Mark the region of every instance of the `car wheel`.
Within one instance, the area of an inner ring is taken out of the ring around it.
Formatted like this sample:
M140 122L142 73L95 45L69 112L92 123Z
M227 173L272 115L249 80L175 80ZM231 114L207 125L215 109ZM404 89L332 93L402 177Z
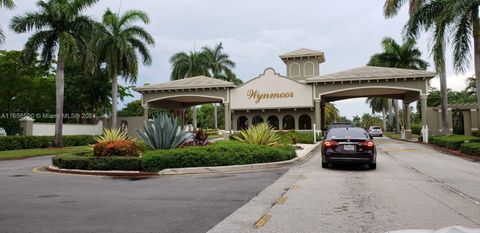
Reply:
M371 163L373 164L369 164L369 169L371 170L375 170L376 168L376 163Z
M328 168L328 166L329 164L325 162L322 162L322 168Z

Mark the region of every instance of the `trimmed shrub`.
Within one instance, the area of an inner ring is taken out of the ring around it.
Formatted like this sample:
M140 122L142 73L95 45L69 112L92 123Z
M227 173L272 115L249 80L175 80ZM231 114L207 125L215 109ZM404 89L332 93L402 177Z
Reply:
M480 156L480 143L478 142L466 142L468 143L463 143L460 147L460 151L463 153L473 155Z
M118 141L100 142L94 145L94 156L104 157L117 156L136 157L140 156L141 149L139 145L136 144L136 142L129 140L124 140L122 141L120 140Z
M421 135L422 126L417 124L412 124L410 128L412 133L413 134L417 135Z
M236 140L249 144L264 145L271 146L275 146L279 144L279 135L274 132L272 127L266 123L262 123L244 130L240 131L241 136L236 136L232 137Z
M193 167L214 166L240 165L247 164L271 162L288 160L296 157L295 150L292 146L280 146L274 147L243 143L236 141L221 141L202 147L189 147L166 150L154 150L146 152L142 157L142 168L146 171L156 172L164 169L171 168Z
M94 170L117 170L138 171L142 169L141 164L141 159L138 157L118 157L120 156L104 157L81 156L75 155L60 155L52 158L52 164L60 168L69 169Z
M293 131L280 131L276 133L280 136L280 140L282 143L293 144L301 143L304 144L313 144L314 142L314 136L313 132L299 132L295 131L291 130ZM320 137L317 137L317 140L320 140Z
M479 137L480 137L480 131L478 130L474 131L472 131L472 136Z
M449 148L447 149L459 150L460 146L465 142L467 141L472 142L480 142L480 138L475 137L471 136L457 135L450 135L448 136L431 136L429 139L429 143L439 146Z
M47 148L52 146L54 142L54 136L8 136L4 137L0 137L0 151L9 150L31 149L40 148ZM70 136L63 136L64 146L81 146L85 145L94 144L95 140L93 136L89 135L72 135Z

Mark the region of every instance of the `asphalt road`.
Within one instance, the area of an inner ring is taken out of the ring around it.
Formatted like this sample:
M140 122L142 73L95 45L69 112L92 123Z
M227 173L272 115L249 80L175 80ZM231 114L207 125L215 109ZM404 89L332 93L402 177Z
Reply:
M15 232L117 232L205 232L243 205L285 173L286 169L245 173L189 176L173 176L134 180L102 177L36 173L31 169L51 162L49 156L31 159L10 161L0 161L0 233Z
M471 162L437 152L424 145L383 138L375 139L378 149L377 170L372 171L360 166L339 166L329 169L322 169L320 163L321 157L318 149L313 158L303 165L292 168L287 173L252 200L213 228L210 232L290 232L300 233L304 232L349 233L363 232L368 233L383 232L402 229L438 229L446 226L459 225L480 229L480 162Z

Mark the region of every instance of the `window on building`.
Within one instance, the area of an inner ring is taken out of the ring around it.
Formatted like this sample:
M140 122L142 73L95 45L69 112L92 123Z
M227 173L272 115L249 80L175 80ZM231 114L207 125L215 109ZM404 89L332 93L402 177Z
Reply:
M312 62L308 62L304 64L304 71L305 77L310 77L314 75L314 64Z
M300 77L300 65L297 63L295 62L290 65L290 76L293 77Z
M247 129L248 127L248 118L244 116L240 116L237 120L237 129L240 130Z
M294 130L295 128L295 121L294 117L290 115L287 115L283 117L283 130Z
M269 116L267 119L268 124L274 129L277 130L279 129L279 120L277 116L271 115L273 116Z
M253 117L252 121L252 125L254 126L258 124L263 123L264 121L262 117L258 115L257 115Z
M311 119L309 115L304 114L299 117L299 129L302 130L311 130L312 128L312 123Z

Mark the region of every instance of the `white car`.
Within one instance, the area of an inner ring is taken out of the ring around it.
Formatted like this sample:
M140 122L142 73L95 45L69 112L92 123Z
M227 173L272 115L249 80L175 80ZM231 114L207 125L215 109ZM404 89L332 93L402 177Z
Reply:
M0 136L7 136L6 132L4 128L0 127Z
M368 131L369 135L373 137L376 136L382 137L383 135L383 131L381 127L377 126L371 126Z

